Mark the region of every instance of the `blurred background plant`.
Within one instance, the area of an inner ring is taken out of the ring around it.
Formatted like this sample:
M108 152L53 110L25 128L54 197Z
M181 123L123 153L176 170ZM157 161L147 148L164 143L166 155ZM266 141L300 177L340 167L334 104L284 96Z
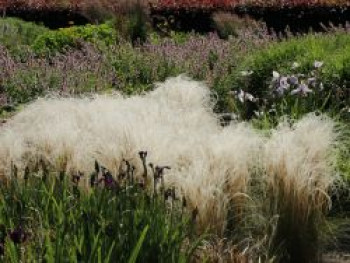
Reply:
M248 32L252 34L257 35L257 37L267 37L268 35L264 33L267 31L266 25L262 22L257 21L251 18L247 15L241 17L235 14L228 12L216 12L212 14L212 19L214 24L214 28L216 29L220 37L226 39L230 37L236 37L241 36L244 32Z

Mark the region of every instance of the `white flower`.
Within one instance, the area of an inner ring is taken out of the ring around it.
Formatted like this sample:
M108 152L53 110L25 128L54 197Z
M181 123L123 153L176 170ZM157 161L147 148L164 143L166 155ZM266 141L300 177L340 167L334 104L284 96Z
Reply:
M323 67L321 66L325 63L321 61L315 61L314 64L314 68L319 69L317 68Z
M243 90L240 90L237 94L237 98L238 98L240 102L241 100L241 103L244 103L245 99L245 94Z
M254 114L258 117L262 117L264 114L264 112L262 111L254 111Z
M254 102L256 100L252 94L245 92L245 95L246 99L252 102Z
M290 84L288 82L288 78L286 77L281 77L279 80L278 84L277 82L277 86L276 90L279 95L284 95L285 91L289 89L290 88Z
M319 88L321 91L324 90L324 86L323 83L320 83Z
M243 103L247 100L252 102L256 101L256 100L253 95L240 89L240 91L239 92L235 91L234 93L237 99L242 103Z
M249 70L247 71L242 71L240 72L242 76L249 76L253 74L253 71Z
M274 79L278 79L280 76L280 75L277 71L273 71L273 77Z
M299 67L301 65L299 63L295 62L293 62L292 67L292 69L295 69Z

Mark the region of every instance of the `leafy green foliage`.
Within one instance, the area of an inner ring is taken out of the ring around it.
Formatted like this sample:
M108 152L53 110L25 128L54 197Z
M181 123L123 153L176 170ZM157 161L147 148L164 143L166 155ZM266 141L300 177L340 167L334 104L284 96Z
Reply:
M301 113L319 110L322 111L328 111L338 115L341 110L347 111L346 107L349 103L349 97L350 51L349 47L350 41L350 35L343 33L335 33L331 35L327 34L321 35L311 35L284 40L279 43L275 43L263 50L259 50L246 58L230 77L230 83L233 90L238 90L242 89L262 101L266 98L271 91L271 82L273 78L273 71L279 72L282 75L309 75L313 69L315 61L319 61L323 63L317 74L317 81L323 85L321 94L315 94L312 100L306 101L297 96L289 101L281 100L285 107L286 111L282 111L279 115L290 114L293 112L293 108ZM241 72L248 70L252 73L248 77ZM246 112L242 115L251 116L251 112L247 114L247 108ZM293 68L293 64L298 64L298 68ZM259 111L259 106L254 109Z
M23 48L30 45L34 42L37 37L45 33L49 32L49 30L43 26L33 23L29 22L25 22L19 19L13 18L0 18L0 43L6 47L13 55L17 55L23 53Z
M43 53L52 53L61 52L65 49L71 47L79 47L80 42L78 41L83 41L95 43L102 43L108 45L110 45L116 42L116 33L113 28L110 24L103 24L99 25L74 26L69 28L62 28L58 30L54 31L49 31L39 36L32 45L34 50L35 51L40 54Z
M177 75L180 71L176 66L165 58L159 57L155 54L149 54L133 48L131 44L125 44L127 45L120 46L113 50L110 54L109 60L118 76L119 84L118 88L124 92L130 94L150 90L153 86L154 82L163 81L168 77Z

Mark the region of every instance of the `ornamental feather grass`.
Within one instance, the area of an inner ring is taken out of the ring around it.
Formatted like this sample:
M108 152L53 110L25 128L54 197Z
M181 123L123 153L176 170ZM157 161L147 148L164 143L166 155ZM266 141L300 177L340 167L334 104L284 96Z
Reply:
M11 168L15 164L20 172L27 167L33 170L42 160L57 170L69 173L82 172L89 175L94 169L94 159L117 175L125 160L131 161L141 173L135 174L136 178L142 178L142 162L139 162L139 151L147 150L149 159L156 164L170 166L171 169L164 172L164 184L168 187L175 187L178 196L186 197L186 206L193 211L198 230L202 232L207 231L223 236L227 226L229 216L234 216L237 230L247 222L245 210L260 214L266 219L277 218L271 232L261 233L270 237L271 257L277 252L291 259L300 252L306 256L297 258L304 262L316 257L317 249L308 254L309 242L316 242L314 247L318 247L322 230L319 226L330 205L329 191L336 179L334 154L338 133L332 120L326 117L312 114L293 124L283 122L269 134L253 129L248 123L232 123L226 127L221 126L218 116L213 113L215 103L208 88L203 83L190 80L183 75L158 84L154 90L146 94L127 97L121 95L78 98L51 98L39 99L26 107L0 128L0 175L5 177L11 174ZM152 179L147 177L147 186L152 189ZM258 226L258 232L268 228ZM90 180L85 180L87 188ZM251 208L252 200L256 205ZM152 167L148 167L150 176ZM260 196L254 196L258 191Z
M214 102L211 98L209 89L203 83L191 81L182 76L157 85L155 90L147 94L127 98L120 95L110 96L98 96L91 98L56 98L40 99L29 105L0 129L0 172L3 177L10 174L11 164L15 164L19 171L24 171L26 166L32 170L43 160L56 170L74 173L79 171L88 174L94 169L93 164L95 159L113 173L117 174L124 160L138 160L138 151L147 149L149 158L155 163L161 165L169 165L172 169L165 174L165 184L176 186L180 193L186 196L188 205L194 209L198 209L198 224L205 229L209 227L219 234L224 231L228 202L242 192L246 192L249 180L250 170L254 165L261 140L260 135L245 124L239 124L223 128L213 110ZM135 170L142 171L141 167Z
M294 124L283 122L272 132L264 147L264 158L263 165L265 172L267 203L264 207L268 209L267 214L272 215L278 215L275 231L272 236L273 248L278 248L284 261L293 262L314 262L318 255L321 240L322 226L324 228L325 216L331 205L329 193L338 177L335 172L337 143L339 135L333 120L325 116L310 114Z

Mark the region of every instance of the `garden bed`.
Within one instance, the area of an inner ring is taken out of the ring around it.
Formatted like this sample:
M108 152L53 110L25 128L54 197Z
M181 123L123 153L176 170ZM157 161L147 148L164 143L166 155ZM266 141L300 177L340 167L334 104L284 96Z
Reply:
M1 18L0 23L0 91L0 258L3 262L36 261L61 261L67 258L72 262L166 262L318 262L325 252L324 260L339 262L348 258L344 251L349 251L349 185L343 183L350 178L349 138L350 110L350 35L343 29L294 37L290 35L282 39L270 34L262 22L248 27L243 24L237 34L224 38L215 33L201 34L170 31L163 35L152 29L145 30L145 42L135 42L128 34L135 34L133 30L122 32L123 23L104 23L51 30L40 25L13 18ZM202 17L211 13L203 9Z

